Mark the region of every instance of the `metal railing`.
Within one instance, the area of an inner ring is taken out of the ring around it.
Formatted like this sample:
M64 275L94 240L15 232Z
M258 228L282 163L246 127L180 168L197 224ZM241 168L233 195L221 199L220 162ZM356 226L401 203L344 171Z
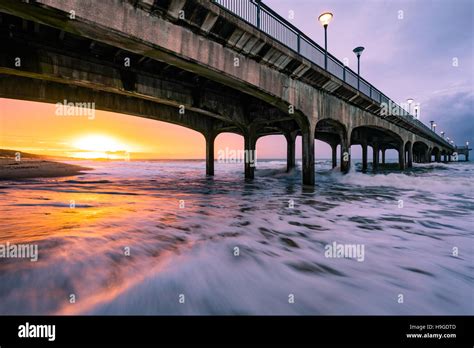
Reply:
M318 66L324 69L325 53L324 49L285 19L279 15L269 7L257 0L210 0L214 3L260 30ZM451 146L446 140L434 132L428 127L372 85L328 52L328 62L327 71L336 77L359 91L377 103L386 103L386 105L396 105L397 117L419 128L427 134Z

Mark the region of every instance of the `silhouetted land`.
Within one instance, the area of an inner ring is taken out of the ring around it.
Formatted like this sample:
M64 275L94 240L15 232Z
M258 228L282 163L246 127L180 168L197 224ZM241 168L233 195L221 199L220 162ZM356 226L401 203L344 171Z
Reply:
M19 151L9 150L0 150L0 180L6 180L45 177L52 177L71 176L80 174L86 170L91 170L91 168L48 160L50 159L48 157L39 155L20 152L20 161L16 160L16 153Z

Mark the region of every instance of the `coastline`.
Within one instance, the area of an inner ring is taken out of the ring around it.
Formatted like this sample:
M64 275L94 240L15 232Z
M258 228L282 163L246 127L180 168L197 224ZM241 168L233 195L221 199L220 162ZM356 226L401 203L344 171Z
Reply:
M30 158L19 161L9 158L0 158L0 180L11 180L31 178L44 178L53 177L76 176L74 175L84 174L83 171L92 170L92 168L41 159L32 159Z

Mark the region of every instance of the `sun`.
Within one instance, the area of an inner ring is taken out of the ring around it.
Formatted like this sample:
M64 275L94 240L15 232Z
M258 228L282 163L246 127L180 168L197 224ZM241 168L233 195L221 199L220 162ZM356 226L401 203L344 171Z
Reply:
M103 135L88 135L77 139L73 142L73 146L79 150L88 151L108 152L119 151L126 151L128 150L126 145L120 143L119 141L112 137Z
M73 157L86 158L111 158L115 156L110 153L119 152L125 153L130 151L129 146L120 141L113 137L105 135L86 135L78 138L72 142L73 149L79 150L73 153Z

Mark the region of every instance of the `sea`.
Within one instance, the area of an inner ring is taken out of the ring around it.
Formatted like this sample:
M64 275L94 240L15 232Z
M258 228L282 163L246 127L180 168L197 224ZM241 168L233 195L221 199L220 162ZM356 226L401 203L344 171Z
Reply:
M255 180L244 180L243 164L216 163L215 176L206 178L204 161L84 161L69 162L94 169L78 176L0 181L0 246L12 248L25 245L37 247L37 258L0 257L0 314L119 315L452 315L474 315L474 187L472 162L414 164L413 168L400 173L394 163L376 173L362 173L359 161L354 160L350 173L344 175L327 160L316 160L316 187L302 187L300 166L287 174L285 160L258 160Z

